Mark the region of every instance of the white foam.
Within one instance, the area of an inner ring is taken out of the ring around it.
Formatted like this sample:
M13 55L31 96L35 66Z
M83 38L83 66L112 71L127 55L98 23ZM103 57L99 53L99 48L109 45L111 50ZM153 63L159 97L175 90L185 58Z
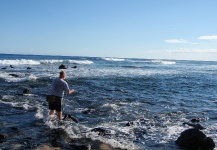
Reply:
M9 60L3 59L5 60L0 60L0 65L38 65L41 63L39 61L28 59L21 59Z
M59 63L63 62L63 60L40 60L40 63L50 64Z
M12 106L16 104L15 103L9 102L4 101L0 100L0 103L12 105Z
M182 132L186 129L184 126L169 126L168 128L167 126L168 137L169 139L176 135L180 134Z
M37 113L35 115L36 118L41 119L44 117L43 112L42 106L38 105L40 106L37 106Z
M177 63L174 61L170 61L156 60L152 60L151 62L153 63L167 65L173 65Z
M25 110L29 110L30 106L28 104L24 104L23 107Z
M48 64L62 63L67 62L65 63L79 64L93 64L93 62L88 60L40 60L41 63Z
M58 59L54 60L56 59L48 60L39 60L23 59L19 59L11 60L3 59L5 60L0 60L0 65L33 65L48 64L62 63L64 62L68 63L81 64L93 64L93 62L89 60L64 60Z
M110 107L114 109L115 110L119 109L118 108L118 105L114 104L111 104L107 103L102 106L103 107Z
M82 64L93 64L93 62L88 60L69 60L69 63Z
M17 75L17 77L15 77L11 75L9 74L11 73L1 72L0 74L0 78L4 79L6 82L21 82L31 80L36 80L37 78L35 75L22 73L18 72L14 72L12 73Z
M114 58L106 57L101 59L104 59L102 60L111 61L124 61L126 59L120 58Z

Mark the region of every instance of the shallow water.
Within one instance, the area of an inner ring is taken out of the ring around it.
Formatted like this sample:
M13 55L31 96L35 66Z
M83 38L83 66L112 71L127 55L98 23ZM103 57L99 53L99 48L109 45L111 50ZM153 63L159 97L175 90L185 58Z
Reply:
M6 139L0 143L1 149L35 149L43 147L57 147L61 149L73 149L75 145L85 144L86 145L91 145L92 149L127 149L132 150L154 149L158 150L165 149L169 150L180 149L174 142L179 136L182 131L189 128L188 126L183 126L182 122L188 122L192 119L198 117L201 119L201 125L207 128L203 132L217 143L217 119L216 115L217 95L217 62L191 61L163 60L131 59L84 57L42 56L8 55L1 55L0 62L0 68L7 68L5 69L0 69L0 104L0 122L1 126L0 133L6 134ZM49 120L48 113L48 106L44 96L50 92L50 84L53 78L57 77L60 70L58 68L60 64L64 64L68 66L67 73L67 81L70 87L75 89L75 93L65 96L64 107L64 113L70 114L79 120L79 124L68 122L62 125L55 121ZM90 130L100 127L108 131L103 135ZM33 95L19 96L25 88L31 89ZM133 122L132 126L125 126L129 122ZM31 70L26 68L31 66ZM16 77L10 74L16 74Z

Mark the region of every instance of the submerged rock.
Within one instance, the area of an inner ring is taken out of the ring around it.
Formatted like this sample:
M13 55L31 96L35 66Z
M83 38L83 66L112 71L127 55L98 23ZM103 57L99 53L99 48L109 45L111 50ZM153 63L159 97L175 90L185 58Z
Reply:
M15 74L8 74L11 76L16 77L21 77L19 75Z
M59 67L59 69L66 69L68 68L64 65L62 63Z
M104 136L104 135L112 133L110 131L106 129L101 127L98 127L93 129L92 128L91 132L98 132L98 135Z
M63 119L61 120L68 121L75 121L73 122L78 123L78 120L74 117L69 114L65 114Z
M134 122L133 121L129 121L126 125L126 126L130 126L134 125Z
M12 73L8 75L18 78L26 77L28 75L26 74L16 74Z
M198 129L194 128L195 129L188 129L182 132L181 134L175 142L177 142L175 143L181 147L189 148L195 150L213 150L215 148L215 144L213 140L209 137L206 136L203 132Z
M23 94L31 94L31 91L28 89L24 89L23 92Z

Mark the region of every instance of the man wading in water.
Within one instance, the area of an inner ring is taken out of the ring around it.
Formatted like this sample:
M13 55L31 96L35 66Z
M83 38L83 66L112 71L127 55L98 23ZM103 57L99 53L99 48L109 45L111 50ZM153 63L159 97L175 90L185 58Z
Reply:
M51 89L51 95L55 96L55 99L53 101L49 101L49 105L50 113L48 114L53 115L54 115L54 111L56 110L58 118L61 120L62 118L62 110L64 91L66 94L70 94L75 91L73 90L75 89L71 89L70 91L68 84L64 79L66 78L66 73L63 71L61 71L59 75L59 78L55 78L52 82Z

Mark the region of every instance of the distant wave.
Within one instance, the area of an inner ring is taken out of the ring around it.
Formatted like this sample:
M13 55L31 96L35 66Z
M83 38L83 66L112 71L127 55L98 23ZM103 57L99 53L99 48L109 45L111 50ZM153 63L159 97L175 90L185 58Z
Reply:
M163 60L150 60L146 59L148 60L134 59L128 59L130 60L126 60L126 61L134 63L138 63L153 64L153 63L156 64L171 65L173 65L177 63L175 61Z
M157 64L169 65L173 65L177 63L174 61L169 61L157 60L153 60L150 62Z
M93 62L88 60L69 60L70 63L79 64L93 64Z
M0 60L0 65L33 65L48 64L63 63L63 62L67 63L80 64L91 64L94 62L87 60L39 60L23 59L19 59L11 60L3 59L5 60Z
M124 68L153 68L150 66L121 66Z
M48 64L63 63L63 62L67 63L78 64L91 64L94 62L87 60L40 60L41 63Z
M104 59L102 60L111 61L125 61L125 59L121 58L114 58L106 57L101 59Z
M39 62L43 64L52 64L59 63L63 62L63 60L40 60Z
M41 63L39 61L27 59L19 59L21 60L17 59L15 60L11 60L3 59L5 60L0 60L0 65L24 65L28 64L33 65L38 65Z

